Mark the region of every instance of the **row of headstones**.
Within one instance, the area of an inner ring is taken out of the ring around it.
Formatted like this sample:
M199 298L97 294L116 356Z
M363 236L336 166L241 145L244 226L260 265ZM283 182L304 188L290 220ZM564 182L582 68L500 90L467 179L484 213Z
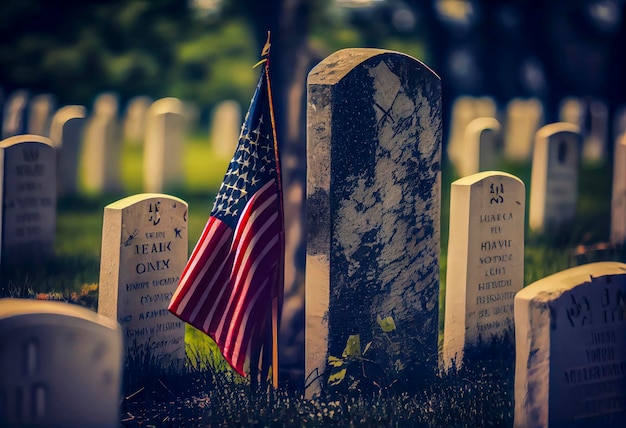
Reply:
M530 193L529 226L532 231L554 235L567 235L576 216L578 193L578 178L584 150L584 136L578 126L568 122L558 122L542 126L533 136L531 168L532 172ZM498 165L498 150L497 134L499 127L496 119L484 117L475 119L467 126L464 141L464 153L461 162L460 175L465 176L492 169ZM610 241L614 244L623 244L626 240L626 133L622 132L616 142L613 159L613 173L611 207Z
M543 104L537 99L514 99L508 102L501 121L495 101L489 97L477 97L463 96L456 99L452 108L450 133L446 154L461 176L491 169L502 159L513 161L528 161L532 155L536 132L545 125ZM597 163L606 161L607 157L609 132L609 109L600 99L569 97L562 101L559 111L559 121L576 125L581 133L581 152L583 160ZM614 114L614 126L613 135L617 138L626 132L626 115L623 109Z
M185 359L185 324L168 312L167 306L174 293L187 259L188 242L187 227L187 203L180 199L162 194L141 194L122 199L105 207L104 214L98 304L98 314L74 304L59 302L22 299L0 298L0 426L114 427L119 425L119 406L122 377L144 372L182 372Z
M401 369L434 373L438 365L439 227L441 132L440 81L426 66L405 55L379 50L357 49L337 52L318 65L309 76L307 213L309 221L307 244L305 354L306 373L329 373L329 357L341 355L351 337L353 348L393 329L393 348ZM583 410L577 417L622 413L626 385L624 326L626 282L623 265L589 265L545 279L522 290L524 186L517 178L501 173L486 173L454 183L452 191L451 245L447 286L460 292L445 303L453 309L456 299L465 310L465 325L459 319L444 326L471 332L468 338L461 337L461 349L477 335L497 333L511 316L510 305L513 300L517 358L535 373L535 362L549 373L525 383L521 364L515 388L517 425L524 426L525 414L553 423L573 417L555 410L564 403L578 402ZM166 308L187 255L174 256L175 244L184 239L186 212L181 201L154 195L114 204L105 210L99 309L124 326L125 346L137 350L144 342L152 352L159 349L151 343L178 346L182 343L151 335L183 327L177 320L168 321ZM553 335L564 319L574 327L565 341ZM587 365L571 366L567 355L576 352L583 353ZM525 316L524 299L544 305ZM207 306L198 301L190 310L207 311ZM315 381L307 391L313 394L321 385ZM607 393L599 381L613 381ZM568 350L550 355L555 345ZM175 270L174 257L180 257L181 265ZM446 353L462 359L459 351ZM536 391L548 391L542 397Z
M132 98L127 105L122 134L118 121L118 99L113 93L103 93L95 99L92 113L88 118L85 107L76 105L64 106L55 111L53 97L49 95L36 95L29 104L28 92L23 89L14 92L5 104L2 135L5 139L14 136L27 134L48 137L58 150L58 195L76 195L82 190L91 193L117 192L121 189L120 168L121 144L125 141L136 144L143 142L143 188L148 192L158 192L180 188L183 180L182 152L188 129L185 104L176 98L168 97L153 102L146 96ZM233 154L238 139L241 114L239 105L233 101L226 101L215 107L211 139L216 153L220 156Z

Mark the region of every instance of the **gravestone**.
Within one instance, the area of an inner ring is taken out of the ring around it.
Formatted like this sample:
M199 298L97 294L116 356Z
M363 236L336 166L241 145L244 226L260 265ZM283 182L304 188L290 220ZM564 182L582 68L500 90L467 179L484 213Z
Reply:
M0 298L0 393L0 427L20 427L109 428L118 426L120 419L120 398L122 354L122 338L119 324L77 305L61 302Z
M54 253L54 248L56 229L56 182L57 176L56 151L51 140L45 137L26 134L11 137L0 141L0 257L1 264L6 265L16 262L33 264L41 262Z
M515 327L516 345L514 426L521 427L621 427L626 419L626 264L614 262L598 262L575 267L546 277L526 287L515 295Z
M583 130L584 122L584 118L586 106L584 101L577 97L565 97L561 102L559 108L559 121L569 123L579 126Z
M578 195L578 175L581 141L579 129L576 125L560 122L546 125L537 132L532 163L529 217L529 226L531 230L556 236L567 233L575 217Z
M219 156L226 158L232 156L235 150L239 139L240 129L242 121L241 114L241 106L234 100L227 100L219 103L214 109L211 125L211 132L210 137L214 153Z
M139 194L116 201L104 208L98 313L120 322L122 326L125 345L126 367L131 370L147 363L149 359L157 363L157 367L165 369L181 367L185 356L185 324L166 310L176 288L181 274L187 262L188 242L187 203L175 197L158 194Z
M31 134L49 137L52 114L56 103L54 97L50 94L40 94L33 97L30 102L28 125L28 133Z
M27 129L26 116L26 112L29 96L28 90L16 90L9 95L5 101L3 113L2 138L6 138L17 135L25 134Z
M312 380L318 372L321 376L307 388L306 395L313 395L326 383L331 367L327 366L328 357L340 357L347 346L353 356L365 351L354 344L372 342L365 357L380 359L380 367L392 378L410 382L433 374L437 364L441 134L441 81L426 65L407 55L379 49L346 49L337 52L320 62L308 75L307 148L307 214L308 230L306 264L305 376Z
M450 135L447 148L448 157L452 163L458 169L463 162L465 139L465 134L467 126L475 119L484 117L489 118L495 118L497 115L497 108L494 100L490 97L482 97L460 96L454 102L451 114L451 120Z
M608 132L609 126L609 114L607 105L602 101L598 99L590 99L588 102L588 120L587 127L584 134L583 145L583 151L582 155L584 160L594 163L601 163L605 162L607 155Z
M443 356L444 367L450 367L454 359L458 368L462 363L466 347L486 344L496 336L513 342L513 296L523 287L524 271L525 185L518 177L502 172L487 171L464 177L452 183L451 189L449 241L447 262Z
M615 139L619 138L622 134L626 133L626 105L621 105L623 106L618 107L616 111L613 116L613 138Z
M81 151L79 155L79 174L81 186L81 190L89 194L115 193L119 191L121 187L120 173L121 143L120 133L117 118L117 100L113 94L103 94L98 97L95 103L92 115L88 118L86 123Z
M183 105L181 101L175 98L168 97L157 100L150 107L147 114L146 129L146 135L144 145L143 179L144 191L154 193L176 190L182 186L183 176L182 155L185 131L185 124L183 114Z
M145 137L146 121L147 112L152 102L150 98L146 96L137 96L130 99L127 104L123 126L123 140L133 145L140 145L143 141Z
M494 169L498 163L502 159L503 151L500 122L492 117L480 117L470 122L465 130L463 155L459 163L459 172L461 177L477 173L483 171Z
M86 110L84 106L74 105L69 105L61 108L56 112L52 119L50 130L50 137L58 151L58 195L74 195L78 193L78 176L79 154L80 148L83 138L83 134L85 123Z
M510 101L507 106L504 127L504 145L505 157L510 160L518 162L525 162L529 160L532 152L534 136L537 131L543 124L543 105L538 99L532 98L527 99L517 98Z
M615 244L623 244L626 240L626 134L622 134L617 140L615 145L614 156L611 208L611 218L610 241Z

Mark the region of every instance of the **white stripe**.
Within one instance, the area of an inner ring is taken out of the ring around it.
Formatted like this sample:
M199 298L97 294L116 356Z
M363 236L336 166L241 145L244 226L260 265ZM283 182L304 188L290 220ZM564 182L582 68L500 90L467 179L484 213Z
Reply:
M226 319L225 315L229 312L229 310L233 303L235 292L240 284L239 279L242 273L240 269L234 282L233 283L233 292L226 307L216 333L217 337L220 337L222 333ZM268 244L264 250L254 262L249 271L249 277L252 277L260 261L263 260L263 256L268 252L270 247L279 239L276 235ZM262 231L258 234L248 247L247 253L249 253L254 245L258 240L262 233L272 223L269 220L264 226ZM241 294L244 295L248 292L245 287ZM277 213L275 213L270 220L273 218L277 217Z
M178 313L181 313L185 309L191 298L193 296L207 271L212 265L219 251L212 251L210 256L206 263L202 267L199 273L193 278L193 282L187 293L185 295L179 307ZM191 261L190 269L188 269L185 281L187 281L192 271L197 267L200 257L198 256ZM225 230L216 248L222 247L230 237L229 231ZM202 255L206 250L206 248L213 237L215 230L211 235L204 240L201 249ZM201 254L199 251L197 255ZM211 288L208 286L207 290Z
M243 338L243 334L246 333L248 320L253 307L254 307L256 302L261 295L261 293L266 287L269 281L269 278L267 278L259 288L248 306L248 310L244 316L240 325L243 327L239 331L236 342L235 342L238 346L234 347L233 350L231 360L236 363L238 359L243 344L240 342ZM246 348L250 345L248 344Z
M251 268L249 273L244 282L242 295L247 295L249 289L253 278L259 264L264 261L265 256L274 246L278 241L278 236L274 236L274 237L266 246L263 251L255 261ZM244 301L240 298L235 309L234 314L236 314L240 311ZM233 331L229 330L227 336L226 342L229 342L231 340L232 332ZM248 309L249 312L249 306Z

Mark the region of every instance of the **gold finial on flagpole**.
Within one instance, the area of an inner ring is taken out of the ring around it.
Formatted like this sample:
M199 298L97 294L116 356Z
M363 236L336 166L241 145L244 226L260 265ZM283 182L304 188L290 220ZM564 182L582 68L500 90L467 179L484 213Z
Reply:
M268 31L267 34L267 39L265 44L262 50L261 57L262 59L253 66L253 68L255 68L261 64L266 62L268 58L270 50L271 43L270 42L270 31Z

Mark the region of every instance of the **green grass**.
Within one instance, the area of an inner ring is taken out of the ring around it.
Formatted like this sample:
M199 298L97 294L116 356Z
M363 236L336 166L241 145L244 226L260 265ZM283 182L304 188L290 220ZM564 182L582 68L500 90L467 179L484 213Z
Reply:
M227 369L210 339L189 326L186 333L188 364L183 374L159 373L146 369L143 374L126 379L122 418L124 426L196 427L218 425L241 426L470 426L507 426L512 424L513 360L512 350L504 359L489 349L466 354L476 362L466 365L457 373L443 373L426 380L411 391L400 388L384 388L362 382L351 390L347 384L328 391L318 400L305 400L292 390L250 392L247 383ZM126 196L141 192L141 148L125 144L121 170L124 191L119 194L61 199L58 203L56 257L40 266L3 267L0 271L0 296L32 297L37 293L57 292L64 300L75 301L95 309L95 292L84 293L84 287L98 283L103 209L106 205ZM524 285L579 263L604 259L625 260L620 251L574 255L578 244L592 244L608 240L611 184L611 169L584 165L580 174L578 216L570 236L556 243L526 232ZM230 159L219 158L212 153L208 139L203 136L194 136L186 143L184 156L185 187L174 194L189 203L189 252L194 247L212 207L213 200ZM440 311L443 320L448 233L450 183L456 179L449 164L443 164L441 203L441 280ZM526 182L527 208L530 188L530 169L528 163L501 167Z

